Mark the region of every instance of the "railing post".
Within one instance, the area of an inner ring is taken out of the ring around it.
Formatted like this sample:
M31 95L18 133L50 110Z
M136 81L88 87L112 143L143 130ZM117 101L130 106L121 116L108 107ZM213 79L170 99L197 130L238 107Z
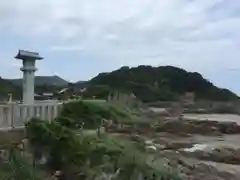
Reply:
M45 120L45 105L43 105L45 104L41 105L41 112L40 119Z
M41 108L42 107L36 106L35 105L36 111L35 117L40 119L41 114L40 116L40 114L41 110L40 112Z
M57 118L59 112L58 111L58 104L54 104L54 108L53 109L54 111L53 115L53 119Z
M14 129L15 128L14 123L15 115L16 115L15 111L15 107L13 103L10 103L10 108L11 114L10 123L11 129Z
M7 121L7 126L9 127L6 127L10 129L8 130L12 130L14 128L13 125L13 115L14 111L13 110L13 105L14 104L11 103L7 104L6 108L7 106L7 117L6 115Z
M46 115L45 116L49 123L50 121L50 111L49 104L47 104L46 107Z

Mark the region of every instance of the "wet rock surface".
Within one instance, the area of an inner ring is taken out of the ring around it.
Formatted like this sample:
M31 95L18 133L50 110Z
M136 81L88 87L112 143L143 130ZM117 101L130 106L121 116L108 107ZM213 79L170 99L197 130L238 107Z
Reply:
M164 132L179 133L183 133L207 135L211 135L230 134L240 134L240 125L239 125L235 122L226 122L210 121L206 120L202 121L190 120L184 120L178 119L176 120L167 120L156 126L155 129L158 132Z
M203 151L199 150L194 152L187 152L181 151L182 154L188 156L203 160L205 160L215 162L219 162L229 164L240 165L240 149L234 149L226 147L221 147L223 148L216 148L211 151Z
M240 177L238 174L233 174L228 172L224 172L218 171L215 167L211 166L201 163L197 165L192 169L188 175L188 179L199 180L238 180Z
M188 161L188 159L182 159L180 155L173 151L164 151L163 153L165 157L167 157L170 159L165 160L170 168L174 168L178 169L178 173L179 173L183 180L239 180L240 178L240 174L233 172L224 171L220 170L214 166L199 162L195 163Z

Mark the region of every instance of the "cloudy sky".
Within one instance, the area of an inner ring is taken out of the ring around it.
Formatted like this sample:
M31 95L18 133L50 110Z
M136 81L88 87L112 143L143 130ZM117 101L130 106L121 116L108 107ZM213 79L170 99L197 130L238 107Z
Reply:
M172 65L181 67L187 70L200 72L203 76L219 86L229 88L240 94L240 0L0 0L0 76L10 78L20 77L22 73L18 70L22 63L14 58L19 48L39 52L45 59L37 63L39 70L37 75L58 75L72 81L87 80L101 72L114 70L124 65L135 66L141 64L158 65Z

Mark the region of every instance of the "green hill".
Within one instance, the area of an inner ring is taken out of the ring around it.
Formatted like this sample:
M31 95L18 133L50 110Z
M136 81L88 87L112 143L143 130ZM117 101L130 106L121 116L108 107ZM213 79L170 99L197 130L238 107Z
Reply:
M67 86L69 82L65 80L58 76L36 76L35 79L35 85L38 86L45 86L43 85L48 86ZM22 86L22 79L5 79L7 80L14 84L14 85L21 86Z
M8 98L8 94L11 93L13 94L13 98L15 99L19 99L21 97L21 93L22 91L20 87L14 85L10 82L6 80L5 80L0 77L0 99L6 99Z
M145 102L151 102L161 100L176 100L182 95L186 92L194 92L197 99L202 99L217 101L226 101L237 100L238 96L232 92L226 89L219 88L214 85L208 80L203 78L202 75L196 72L188 72L182 69L176 67L168 66L153 67L149 66L139 66L134 68L124 67L109 73L102 73L97 76L88 82L91 85L103 85L107 86L112 89L129 92L133 92L138 98Z

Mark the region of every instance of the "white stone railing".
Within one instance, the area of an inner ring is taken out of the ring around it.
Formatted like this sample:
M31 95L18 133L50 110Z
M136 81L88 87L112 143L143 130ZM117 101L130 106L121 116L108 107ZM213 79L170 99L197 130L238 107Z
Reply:
M0 130L10 130L16 128L20 128L24 127L25 122L26 122L32 118L36 117L41 119L48 120L50 121L55 119L58 115L60 112L63 102L40 102L42 103L37 103L33 105L31 105L12 103L4 104L0 105Z
M0 104L0 131L12 130L13 129L19 128L23 128L25 123L30 120L30 119L35 117L38 118L45 120L51 121L55 119L58 115L59 114L64 103L66 103L76 101L80 101L78 100L70 100L64 101L52 100L46 101L35 101L35 105L30 105L19 103L14 102L10 103ZM94 100L90 99L88 100L84 100L84 101L105 102L105 100L101 100L95 99Z

